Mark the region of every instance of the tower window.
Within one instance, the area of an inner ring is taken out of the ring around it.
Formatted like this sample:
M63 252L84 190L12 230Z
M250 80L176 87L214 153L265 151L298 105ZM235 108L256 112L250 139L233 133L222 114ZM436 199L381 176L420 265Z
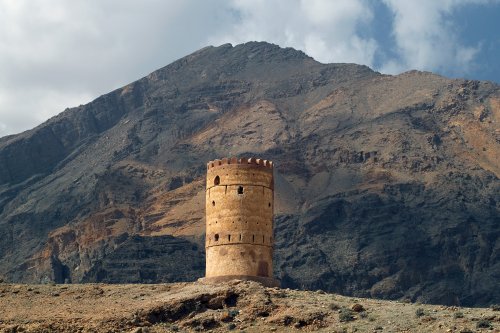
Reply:
M230 243L231 239L231 235L228 235L228 240Z
M262 238L262 242L265 243L265 237L263 234Z
M212 201L212 206L215 206L215 201Z
M252 242L255 242L255 235L253 235L252 238Z
M271 203L269 201L268 206L269 207L271 207Z
M240 242L242 239L242 235L240 233L239 238Z
M214 240L217 241L219 240L219 234L215 234L214 236Z
M219 185L220 183L220 177L217 175L214 180L214 185Z
M240 186L238 188L238 194L243 194L243 188L244 187Z

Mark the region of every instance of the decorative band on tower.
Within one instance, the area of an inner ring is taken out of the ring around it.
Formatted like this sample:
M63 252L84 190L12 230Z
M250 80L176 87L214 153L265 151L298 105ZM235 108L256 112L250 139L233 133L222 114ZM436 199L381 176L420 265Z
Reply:
M207 165L206 206L206 277L200 280L204 282L217 282L235 279L252 280L260 282L267 286L279 286L279 282L273 278L273 224L274 194L273 162L267 160L252 158L224 158L220 160L210 161Z

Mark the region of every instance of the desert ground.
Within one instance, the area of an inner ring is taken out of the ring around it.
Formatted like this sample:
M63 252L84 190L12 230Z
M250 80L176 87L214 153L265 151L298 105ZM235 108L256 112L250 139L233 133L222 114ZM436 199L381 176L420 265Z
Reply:
M467 308L348 297L317 291L304 291L266 287L254 282L234 280L230 282L213 285L197 283L113 285L105 284L54 284L38 285L0 284L0 332L208 332L330 332L500 332L500 312L497 304L487 308Z

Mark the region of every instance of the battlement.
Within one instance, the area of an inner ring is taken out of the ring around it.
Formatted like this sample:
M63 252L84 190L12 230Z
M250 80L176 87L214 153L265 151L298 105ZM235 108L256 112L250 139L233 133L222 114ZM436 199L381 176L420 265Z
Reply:
M267 168L273 170L273 162L268 160L259 159L254 157L250 158L239 158L234 157L230 158L217 159L207 163L207 170L221 166L238 164L243 165L251 165L253 166Z

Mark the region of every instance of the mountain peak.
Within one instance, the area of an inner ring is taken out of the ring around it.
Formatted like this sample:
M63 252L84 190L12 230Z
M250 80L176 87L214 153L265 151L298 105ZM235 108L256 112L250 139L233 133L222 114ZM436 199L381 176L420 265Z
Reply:
M222 156L258 156L275 162L276 275L285 287L317 288L353 295L463 305L500 303L500 295L491 277L500 274L494 260L498 227L500 181L498 131L500 108L500 87L477 81L451 80L435 75L412 73L396 76L382 75L357 64L322 64L299 51L263 42L250 43L203 48L133 83L102 96L89 104L68 110L29 132L0 141L0 271L4 280L32 282L54 281L89 282L158 282L194 279L203 275L204 191L206 162Z
M190 57L194 55L198 55L210 53L214 53L228 57L238 57L245 56L249 58L260 57L264 57L271 61L277 61L295 58L306 59L312 59L303 52L289 47L283 48L276 44L260 41L253 41L235 45L234 46L230 43L223 44L219 46L208 46L196 51L186 57Z

